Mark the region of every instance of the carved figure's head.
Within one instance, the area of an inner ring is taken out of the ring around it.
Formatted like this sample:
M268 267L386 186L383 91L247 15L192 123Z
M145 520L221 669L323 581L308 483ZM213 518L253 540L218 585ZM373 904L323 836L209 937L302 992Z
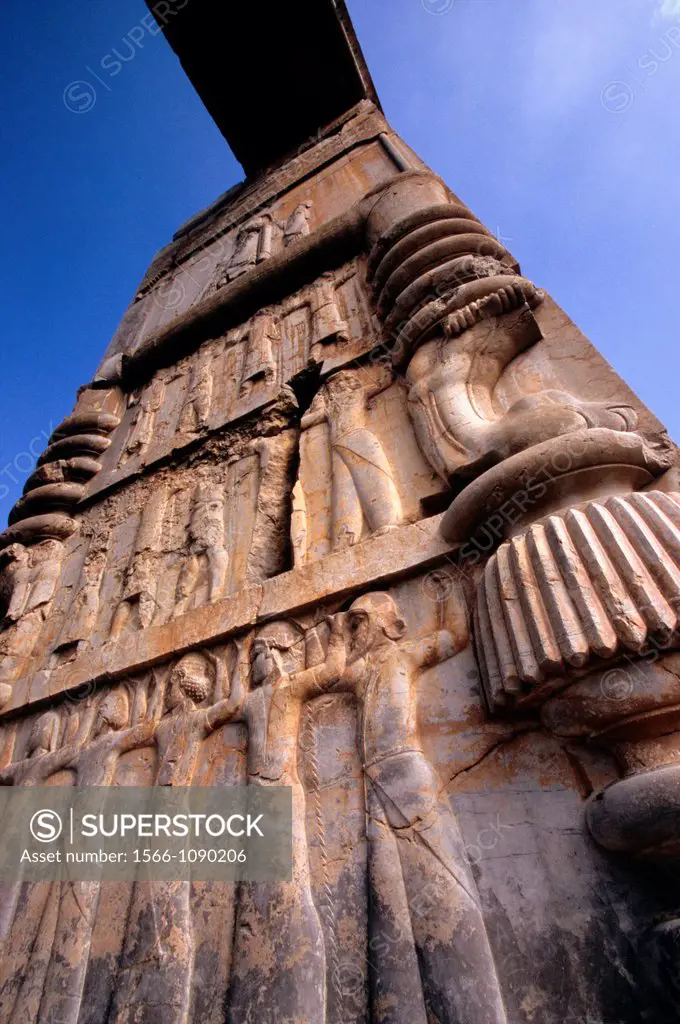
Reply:
M201 482L196 489L190 527L190 535L194 546L198 548L221 547L224 543L224 520L225 498L222 489L209 482Z
M28 757L34 757L53 752L57 749L60 729L60 717L56 711L48 711L37 719L30 734L28 746Z
M260 686L274 681L283 675L292 673L303 667L304 659L303 638L299 630L294 624L287 622L277 622L266 625L262 628L253 642L251 650L251 685Z
M375 592L363 596L354 601L347 613L347 624L349 653L352 660L362 656L370 650L401 639L406 631L406 625L399 613L396 603L387 592Z
M364 391L364 382L360 374L353 371L341 371L328 378L325 385L326 391L330 398L337 400L345 396L351 396Z
M168 705L169 711L188 703L195 706L207 700L213 690L213 684L207 659L199 653L191 653L184 656L174 667L170 676L168 692Z
M260 686L273 679L282 675L281 660L279 653L266 638L256 638L251 649L251 682L253 686Z
M128 725L130 716L129 701L127 694L123 689L116 689L108 692L103 698L98 709L96 735L108 730L119 731Z
M368 380L364 374L351 371L340 371L327 379L324 390L327 404L332 412L345 412L349 409L355 411L364 410L368 395L366 384Z

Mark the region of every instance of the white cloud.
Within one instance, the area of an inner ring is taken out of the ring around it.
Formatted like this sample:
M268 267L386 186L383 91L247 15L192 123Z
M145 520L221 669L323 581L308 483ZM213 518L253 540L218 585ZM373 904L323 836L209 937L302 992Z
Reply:
M680 0L658 0L656 1L661 4L656 12L656 17L660 19L665 19L672 20L680 17Z

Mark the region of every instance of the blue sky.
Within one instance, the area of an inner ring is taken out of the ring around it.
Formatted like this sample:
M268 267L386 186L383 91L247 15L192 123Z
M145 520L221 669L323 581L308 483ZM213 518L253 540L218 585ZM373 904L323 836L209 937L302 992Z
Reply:
M678 292L678 238L680 222L680 0L374 0L349 0L349 7L386 112L394 127L496 233L521 261L525 273L550 292L679 439L675 298ZM0 153L4 186L1 259L3 404L0 413L0 527L4 521L51 429L72 409L77 387L89 379L151 258L182 222L240 178L240 170L161 36L151 34L143 0L94 3L90 0L23 0L4 8L0 81L4 107ZM124 58L117 75L115 47Z

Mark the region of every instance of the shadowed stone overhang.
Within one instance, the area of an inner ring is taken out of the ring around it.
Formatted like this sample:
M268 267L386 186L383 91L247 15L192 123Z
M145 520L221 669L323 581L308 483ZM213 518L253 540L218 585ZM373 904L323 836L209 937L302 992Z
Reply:
M377 97L343 0L262 0L256 3L229 3L224 0L177 0L173 3L146 0L187 75L248 177L255 175L317 139L317 135L367 97L378 105Z

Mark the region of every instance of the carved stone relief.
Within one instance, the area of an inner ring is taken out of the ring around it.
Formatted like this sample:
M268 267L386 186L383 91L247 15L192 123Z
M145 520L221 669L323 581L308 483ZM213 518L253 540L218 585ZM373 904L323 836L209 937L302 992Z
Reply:
M201 227L176 248L146 285L134 331L138 343L205 298L177 345L115 353L54 437L0 541L0 699L13 700L0 733L0 785L290 786L293 811L293 872L289 881L261 884L176 883L11 885L0 891L0 1017L16 1024L140 1024L162 1016L170 1024L367 1024L541 1024L556 1019L663 1020L649 994L647 934L672 946L680 933L675 875L680 819L680 496L658 480L677 454L612 377L586 401L577 374L562 373L562 335L544 297L498 240L428 171L402 171L398 146L388 182L343 214L315 250L309 229L328 217L307 181L263 213L261 202L225 210L209 253ZM607 855L655 861L657 876ZM355 174L350 154L337 175Z
M116 640L126 629L145 628L150 625L156 612L156 590L161 573L161 543L164 519L169 496L167 486L154 489L142 511L129 560L124 576L122 595L114 613L111 625L111 637Z
M0 630L0 704L6 704L12 694L12 685L21 673L39 638L53 600L61 571L64 551L63 544L56 540L44 540L28 548L20 544L13 544L3 550L2 557L4 564L2 574L6 597L6 606Z
M439 599L422 604L423 593L434 593L428 576L401 584L398 597L373 591L351 601L347 612L268 623L228 648L196 651L152 672L37 717L17 746L17 759L0 776L5 785L60 779L63 784L108 785L125 777L127 753L150 751L148 783L183 786L201 777L208 750L220 729L246 724L249 785L292 785L294 793L294 874L291 882L250 885L214 893L214 911L226 916L225 936L234 930L225 967L207 975L201 969L202 890L184 882L125 885L116 919L110 919L112 893L97 883L55 883L45 905L54 916L53 935L38 945L28 942L4 964L0 1006L30 1024L53 1012L75 1024L87 998L100 1017L108 1000L110 1019L129 1022L152 1011L161 995L169 1019L188 1024L199 1006L225 1004L234 1021L244 1021L255 1002L266 1024L281 1020L281 1007L301 1021L382 1019L385 1006L403 1006L425 1024L431 1015L482 1023L508 1020L498 978L505 961L491 955L480 896L470 868L479 826L465 837L445 790L457 752L456 779L463 779L483 757L531 726L484 723L473 689L460 698L459 721L446 749L433 748L430 730L461 687L455 674L470 664L464 606L445 570ZM9 894L2 909L14 950L20 934L36 937L15 910L19 893ZM361 923L366 886L372 895L368 917ZM299 934L301 946L289 951L288 935ZM100 972L101 987L91 988L94 970ZM33 888L35 909L46 898ZM460 751L476 732L475 745Z
M89 650L155 624L159 625L245 586L285 571L290 565L290 493L298 444L298 431L285 428L287 413L260 422L257 428L271 433L230 442L218 439L195 458L195 465L136 482L124 503L115 494L82 516L83 536L58 559L47 560L47 552L59 553L64 545L56 541L44 541L30 548L15 545L5 550L5 629L0 638L6 682L25 665L25 658L33 654L36 685L49 687L50 674ZM62 584L47 624L46 574L53 573L51 594L63 569ZM14 617L33 585L33 597L20 627ZM48 564L37 581L31 564L44 552Z
M194 492L189 529L189 555L182 566L178 580L174 615L179 616L186 612L199 589L204 588L207 594L207 601L211 602L223 595L226 586L229 563L229 555L225 545L225 496L222 488L206 481L198 483Z
M443 338L424 343L410 361L405 375L409 385L409 408L420 445L430 462L444 480L448 481L457 475L472 475L529 447L570 432L599 427L623 431L635 429L637 418L633 409L626 407L608 407L603 403L584 402L564 392L548 390L525 396L505 410L498 401L496 391L504 371L522 351L541 340L541 332L531 310L525 309L500 321L487 319L458 336L445 332Z
M237 235L234 250L224 265L217 269L214 287L218 289L253 268L257 263L270 258L272 251L272 221L270 215L265 215L249 222L240 229Z
M308 200L296 206L288 218L283 227L283 242L285 247L303 237L306 237L310 232L310 224L309 224L313 203Z
M133 457L143 456L153 439L157 415L163 404L166 383L163 374L159 373L148 385L139 392L129 395L128 406L134 410L130 423L130 431L121 458L121 465Z
M601 504L593 503L549 516L501 547L488 562L478 591L477 610L488 698L493 709L508 703L517 704L544 700L547 692L561 686L575 671L589 671L595 665L629 651L636 656L651 648L669 648L677 634L680 600L680 497L653 492L611 498Z
M245 340L244 362L241 375L240 394L248 397L258 384L268 388L277 382L277 357L281 339L277 320L271 312L261 311L249 324Z
M363 293L355 262L331 274L327 274L277 306L263 308L246 323L232 329L221 338L205 341L196 352L171 368L159 370L149 383L130 395L124 420L103 460L103 472L90 489L92 493L107 486L112 477L126 477L164 457L177 448L276 401L284 384L309 370L310 362L338 368L373 347L377 340L377 330Z
M418 451L408 419L404 390L383 361L340 370L327 378L301 420L300 467L294 492L291 536L296 566L321 558L330 552L355 545L370 536L378 536L398 527L401 523L420 519L426 514L422 502L442 488Z

